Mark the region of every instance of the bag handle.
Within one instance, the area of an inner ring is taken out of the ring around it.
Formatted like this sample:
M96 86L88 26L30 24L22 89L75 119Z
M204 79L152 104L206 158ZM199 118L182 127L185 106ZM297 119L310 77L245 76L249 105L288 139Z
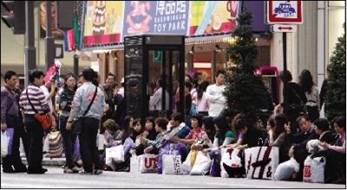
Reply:
M29 102L29 103L34 111L35 113L39 113L38 112L34 107L29 98L28 93L28 87L26 90L26 95Z
M86 116L86 115L90 109L94 101L97 94L97 89L99 88L95 85L96 88L92 99L90 103L87 108L82 117Z

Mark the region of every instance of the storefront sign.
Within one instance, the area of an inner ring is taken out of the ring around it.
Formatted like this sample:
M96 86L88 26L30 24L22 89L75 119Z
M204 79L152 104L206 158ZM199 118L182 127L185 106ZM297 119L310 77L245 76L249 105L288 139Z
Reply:
M134 34L145 33L153 33L178 34L185 35L188 23L189 3L188 1L125 1L125 11L123 36Z
M270 24L302 24L303 22L303 11L302 2L301 0L293 1L276 1L270 0L268 1L267 2L267 23Z
M84 15L83 30L83 48L104 45L116 44L123 41L124 36L140 34L169 34L193 36L232 32L236 27L236 19L239 13L240 5L240 1L87 1L85 3L86 7Z

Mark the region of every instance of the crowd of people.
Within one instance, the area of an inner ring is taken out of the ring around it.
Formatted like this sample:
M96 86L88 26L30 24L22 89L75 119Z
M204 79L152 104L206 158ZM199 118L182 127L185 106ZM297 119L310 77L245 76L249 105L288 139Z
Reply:
M38 113L45 113L53 120L51 130L58 130L62 133L66 162L64 168L64 173L101 174L104 170L117 171L130 171L130 159L132 155L152 154L163 155L168 148L174 144L183 163L191 150L199 150L208 154L215 163L219 163L221 156L220 148L244 149L257 146L274 146L279 148L279 165L273 178L277 180L290 180L303 181L304 160L307 156L316 157L322 156L326 158L325 175L325 183L345 183L345 162L346 158L345 137L346 118L342 115L335 118L331 121L320 117L319 113L324 103L324 97L314 84L311 73L307 70L303 71L299 78L299 83L292 82L292 77L289 71L282 71L280 76L284 84L284 101L276 106L265 125L259 119L248 113L240 113L232 117L223 115L223 111L226 107L227 103L224 96L226 72L222 71L216 73L216 83L214 84L187 75L185 82L185 113L180 113L174 110L172 114L165 116L154 114L162 109L162 82L158 81L148 101L151 113L144 121L126 114L126 110L124 98L124 78L120 86L116 86L115 75L109 73L104 85L100 84L98 74L91 69L85 69L79 76L75 76L71 73L64 75L64 85L58 88L54 80L44 81L44 72L36 70L31 71L29 77L30 84L23 90L18 89L18 79L16 73L8 70L4 76L5 85L1 89L1 130L5 131L10 128L14 129L12 148L12 153L3 158L3 173L23 172L41 174L48 171L42 167L43 140L46 132L34 116ZM120 162L105 161L105 149L123 145L124 153L124 160ZM26 155L28 159L28 168L23 164L19 155L19 138L23 140ZM73 155L76 150L76 143L79 143L80 163ZM163 172L159 163L157 173ZM177 87L175 97L180 93ZM174 101L179 105L179 97ZM163 161L160 155L158 163ZM315 145L312 140L317 140Z

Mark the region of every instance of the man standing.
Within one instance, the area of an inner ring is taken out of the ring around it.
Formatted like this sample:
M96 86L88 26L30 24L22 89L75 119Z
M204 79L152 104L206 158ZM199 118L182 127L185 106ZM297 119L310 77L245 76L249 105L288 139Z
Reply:
M4 87L1 87L1 131L9 130L8 131L12 130L13 131L11 152L7 156L3 158L3 172L6 173L22 172L26 172L27 170L26 166L22 162L20 156L19 148L20 144L20 138L25 132L20 119L18 103L18 94L14 91L18 80L16 73L13 71L7 71L4 76L4 83L5 81Z
M24 123L27 128L30 143L29 147L28 168L27 174L42 174L48 171L46 170L48 169L42 168L42 163L43 141L44 131L40 123L36 120L34 116L37 112L40 113L49 113L50 117L53 118L50 112L49 106L44 94L40 88L41 85L43 85L44 75L43 71L35 70L31 70L29 77L29 81L30 83L26 89L22 92L20 97L19 104L22 109L24 116Z
M209 108L208 113L210 117L218 117L223 110L225 109L227 100L223 94L224 91L226 86L225 85L225 71L220 70L220 71L217 72L216 77L216 84L209 85L206 90L206 97L208 102Z
M97 133L99 128L99 124L102 116L104 112L105 100L105 96L102 90L97 86L92 83L96 78L97 74L91 68L85 69L82 73L82 84L77 90L74 97L71 110L70 115L68 119L66 129L71 130L73 121L78 118L81 126L79 137L80 142L81 156L83 162L84 172L86 174L102 174L102 167L100 161L99 163L98 150L96 144Z
M106 105L107 103L109 108L108 111L106 113L104 120L106 120L110 118L112 118L113 115L115 110L115 104L114 100L115 94L115 89L116 85L115 80L115 75L111 73L108 73L107 78L103 87L103 89L105 93L105 97Z

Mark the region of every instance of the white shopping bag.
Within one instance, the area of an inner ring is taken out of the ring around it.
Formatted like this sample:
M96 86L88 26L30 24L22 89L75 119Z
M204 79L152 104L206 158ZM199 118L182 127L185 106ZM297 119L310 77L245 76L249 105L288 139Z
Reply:
M181 165L181 156L179 155L172 155L164 154L163 157L163 166L162 173L168 175L182 175L183 173Z
M325 176L324 176L326 160L325 157L317 157L312 159L310 155L307 157L304 162L303 179L304 182L320 183L324 183Z
M195 162L197 155L198 151L194 150L191 150L187 156L185 161L182 164L182 171L184 175L188 174L190 173L193 166Z
M101 151L105 149L106 140L103 134L97 134L97 138L96 143L97 146L99 151Z
M150 154L144 154L140 156L138 156L139 161L139 169L140 173L156 173L157 171L157 169L158 155Z
M221 160L220 164L221 170L221 177L227 178L230 177L234 177L234 175L241 175L242 171L243 171L242 167L241 157L241 153L242 153L240 149L227 148L223 148L222 150L221 148Z
M139 173L139 156L135 155L137 154L132 154L131 158L130 159L130 173L132 173L132 175L138 175Z
M279 151L278 147L266 146L256 146L258 147L254 147L245 149L245 166L247 177L247 178L254 179L272 179L277 167L279 163Z
M206 175L209 171L212 161L207 153L203 153L202 151L198 151L194 164L190 172L190 175Z
M106 147L105 154L105 163L108 165L113 162L117 163L124 162L124 152L123 145L118 145L118 146L107 148Z
M7 135L6 132L7 131L2 131L1 134L1 157L6 157L8 154L8 150L9 140L10 140Z

